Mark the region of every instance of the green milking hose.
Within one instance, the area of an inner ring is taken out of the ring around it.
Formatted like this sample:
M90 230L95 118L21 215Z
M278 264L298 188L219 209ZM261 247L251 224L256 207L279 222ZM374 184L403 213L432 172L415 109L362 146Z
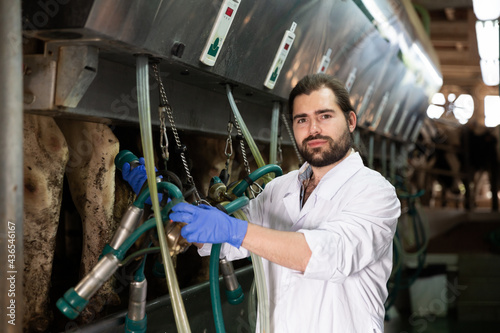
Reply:
M280 176L284 173L278 165L270 164L269 165L265 165L259 168L250 174L247 178L254 182L265 175L273 172L276 176ZM232 193L238 197L242 195L249 186L249 182L244 179L240 183L236 185L232 191Z
M155 183L157 190L162 190L166 189L169 193L169 197L172 198L183 199L183 197L182 193L179 189L178 187L171 183L167 182L158 182L160 183ZM150 197L149 185L148 183L148 187L143 190L137 197L133 204L135 206L142 209L144 208L144 204L146 200Z
M219 273L219 259L221 248L221 244L213 244L211 250L209 271L210 275L210 289L214 319L217 333L224 333L225 331L221 305L218 281ZM251 255L257 289L260 318L260 326L261 332L270 332L268 299L267 290L262 263L260 256L251 253ZM229 204L223 204L228 214L233 214L237 218L248 221L246 215L238 209L242 207L243 200L249 201L247 197L241 196L249 185L247 181L242 181L233 189L232 193L240 197ZM282 169L276 165L264 165L250 174L248 178L254 181L273 171L277 177L282 175Z
M225 333L225 329L222 311L219 283L219 259L221 248L221 244L213 244L211 250L209 271L210 287L211 301L216 331L218 333ZM248 204L249 199L244 196L228 203L222 203L228 214L231 214Z

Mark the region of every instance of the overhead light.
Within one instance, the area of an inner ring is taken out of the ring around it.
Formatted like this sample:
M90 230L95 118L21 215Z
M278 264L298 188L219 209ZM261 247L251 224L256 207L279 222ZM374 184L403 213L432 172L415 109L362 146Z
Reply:
M446 103L444 95L441 93L435 93L432 98L431 101L433 104L440 105L444 105Z
M472 0L472 5L474 9L474 13L478 19L476 23L477 46L481 60L481 76L482 74L484 84L491 86L495 86L499 84L499 70L498 66L499 52L499 41L498 18L500 18L500 0Z
M485 125L485 126L490 127L495 127L500 124L500 96L488 95L484 98Z
M487 60L481 59L480 61L480 65L482 77L484 84L490 86L495 86L499 85L500 81L500 71L499 60Z
M499 23L497 19L493 21L476 21L476 30L479 54L481 59L489 60L492 59L499 59Z
M500 1L496 0L473 0L473 9L476 16L479 20L494 20L500 17Z
M445 110L445 108L441 106L433 105L435 104L430 104L428 107L427 112L426 112L428 117L430 118L439 119L444 112Z
M471 95L467 94L461 94L456 100L455 102L455 106L466 110L467 114L470 114L471 117L474 110L474 103L473 98Z
M448 96L448 102L446 102L445 96L441 93L435 93L431 99L431 103L428 107L426 112L428 117L432 119L437 119L441 117L445 112L449 113L452 112L456 119L462 124L466 124L472 116L474 112L474 101L472 96L468 94L460 94L457 99L455 94L451 93Z
M433 83L440 87L443 83L443 80L441 74L436 68L434 64L430 61L428 56L420 46L418 42L414 42L412 45L410 50L413 52L424 66L425 67L426 77L432 77L432 83Z
M455 115L456 118L460 120L465 120L466 123L468 121L467 120L471 118L474 112L474 102L472 96L468 94L461 94L456 100L454 103L455 107L453 111Z
M375 0L362 0L363 3L366 8L373 17L377 24L380 24L388 21L388 19L384 13L384 12L379 6L378 2Z
M476 30L479 54L481 59L480 62L481 72L484 84L491 86L499 85L499 78L500 74L499 61L499 20L492 20L488 21L476 21ZM495 1L498 2L500 7L500 1Z

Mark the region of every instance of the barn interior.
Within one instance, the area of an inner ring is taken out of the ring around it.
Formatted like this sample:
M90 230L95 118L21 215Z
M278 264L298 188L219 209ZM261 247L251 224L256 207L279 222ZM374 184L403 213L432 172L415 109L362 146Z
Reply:
M270 177L298 169L303 161L296 148L287 111L288 94L302 76L323 71L345 82L358 118L354 140L367 166L383 174L396 188L403 209L394 243L394 262L386 305L385 332L495 332L499 323L500 299L499 135L494 113L500 113L498 70L498 1L488 1L490 18L479 18L473 0L278 0L266 3L243 0L137 0L133 2L104 0L1 1L0 33L6 42L0 48L1 97L1 151L6 163L0 179L1 254L7 267L0 272L1 307L8 319L0 322L0 332L111 332L136 331L159 332L252 332L255 328L255 311L260 305L259 257L220 263L217 253L202 259L180 233L181 224L162 226L159 210L144 203L122 178L123 161L132 163L142 156L170 185L162 187L171 198L225 205L234 213L246 202L234 195L237 182L249 176L260 183L241 190L251 199ZM478 29L490 25L496 32L496 58L486 60L478 48ZM134 231L140 220L144 229Z

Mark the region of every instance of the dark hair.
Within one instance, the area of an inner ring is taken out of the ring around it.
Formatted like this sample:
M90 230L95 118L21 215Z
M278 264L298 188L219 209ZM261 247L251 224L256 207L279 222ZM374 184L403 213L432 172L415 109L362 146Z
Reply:
M319 73L321 74L311 74L306 76L300 80L290 93L288 101L288 108L290 119L292 119L293 111L293 104L296 97L303 94L309 95L311 93L325 87L330 89L336 97L337 101L347 120L350 111L354 111L350 101L349 95L342 82L330 75Z

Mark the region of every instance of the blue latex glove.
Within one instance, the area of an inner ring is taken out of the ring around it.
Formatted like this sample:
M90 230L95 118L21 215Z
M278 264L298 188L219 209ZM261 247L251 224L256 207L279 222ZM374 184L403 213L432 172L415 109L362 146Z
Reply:
M217 209L217 208L205 205L196 206L183 202L176 204L172 209L173 212L169 216L172 221L184 222L188 224L181 229L181 234L188 242L207 243L217 244L226 242L238 248L240 247L246 234L248 226L248 222L234 218Z
M129 183L136 195L140 195L139 194L143 185L147 180L147 174L145 166L145 161L142 156L139 160L140 165L136 166L132 171L129 163L124 163L122 170L122 175L123 179ZM152 205L151 198L148 198L144 203ZM159 193L158 196L160 203L164 195L161 193ZM157 171L156 167L154 171Z

